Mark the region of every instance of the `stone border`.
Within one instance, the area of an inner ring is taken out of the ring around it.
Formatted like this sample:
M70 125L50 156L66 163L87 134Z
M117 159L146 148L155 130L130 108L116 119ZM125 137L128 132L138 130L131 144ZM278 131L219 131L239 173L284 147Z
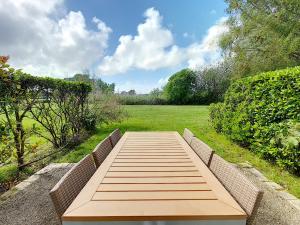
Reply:
M287 192L285 188L278 184L272 181L267 179L262 173L252 166L249 162L244 162L246 163L238 163L237 165L242 168L246 169L251 173L260 181L264 183L269 188L274 190L278 195L281 198L289 204L294 208L298 210L300 215L300 199L299 199L295 196Z
M24 190L37 180L41 177L40 176L45 174L53 169L58 168L63 168L73 164L74 163L51 163L35 173L29 177L25 180L21 182L15 186L10 190L0 196L0 201L5 200L11 197L20 191Z

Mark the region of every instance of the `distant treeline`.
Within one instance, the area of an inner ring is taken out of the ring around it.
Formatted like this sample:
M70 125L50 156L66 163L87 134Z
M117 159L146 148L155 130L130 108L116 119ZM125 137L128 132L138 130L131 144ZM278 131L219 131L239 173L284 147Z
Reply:
M208 104L221 101L230 83L230 75L231 73L229 64L225 63L222 63L196 71L189 69L184 69L170 76L167 85L161 89L156 88L148 94L136 94L134 90L127 92L121 92L118 97L121 104L130 105L154 105L173 104L177 105L198 104Z

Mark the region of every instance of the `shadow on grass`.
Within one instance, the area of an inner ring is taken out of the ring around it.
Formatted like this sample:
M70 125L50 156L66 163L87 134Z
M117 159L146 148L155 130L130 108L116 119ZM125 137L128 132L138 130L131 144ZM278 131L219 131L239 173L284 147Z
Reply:
M77 162L81 159L86 155L91 153L98 144L100 142L110 134L114 129L119 128L122 132L123 133L127 131L137 131L146 130L144 131L150 130L150 128L142 125L138 125L138 126L128 124L118 123L112 123L114 124L105 125L101 127L97 127L95 131L89 138L79 145L68 151L61 154L57 155L54 161L62 163L63 162Z

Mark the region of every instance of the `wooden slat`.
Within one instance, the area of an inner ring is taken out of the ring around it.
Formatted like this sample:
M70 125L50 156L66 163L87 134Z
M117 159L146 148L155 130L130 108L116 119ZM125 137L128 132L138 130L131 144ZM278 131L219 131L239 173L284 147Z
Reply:
M191 200L214 200L217 198L216 197L212 191L166 191L162 192L96 192L94 196L93 195L93 200L106 201L104 200L114 201L127 200L131 201L136 200Z
M187 163L188 162L192 163L193 162L189 159L115 159L114 162L122 162L129 163L127 162L138 163L156 163L154 162L158 163L160 162L171 163L178 163L183 162Z
M188 172L186 171L194 172L198 171L196 167L146 167L143 166L139 167L110 167L109 171L116 171L114 172L121 171L133 171L131 172L138 171L142 172L153 171L170 172L174 171L173 172L177 171L178 172Z
M126 156L122 155L119 155L115 158L118 159L189 159L189 157L187 156L180 156L180 155L178 156L174 155L176 156L164 155L151 155L153 156L149 155L124 155Z
M157 141L159 142L150 141L148 142L129 142L125 143L123 147L129 146L133 147L138 146L153 146L170 147L181 147L178 144L178 143L171 142L167 143L169 142L165 142Z
M152 147L159 148L178 148L182 149L182 147L181 146L174 144L176 145L172 145L166 144L167 145L159 144L124 144L123 149L126 148L154 148Z
M179 153L183 154L186 153L182 150L176 150L170 149L166 150L154 149L148 150L138 149L134 150L130 149L128 150L123 150L119 152L122 153Z
M156 152L152 153L146 152L120 152L119 151L118 156L189 156L185 153L176 153L176 152L174 153L170 152L172 153L164 152L166 153Z
M142 150L140 151L136 150L130 151L132 150L123 150L125 151L120 151L120 153L125 154L129 154L127 153L133 154L137 154L141 153L148 154L155 154L157 153L162 154L166 153L167 154L185 154L185 152L180 150L181 151L176 150L172 151L156 150Z
M137 171L133 172L108 172L106 175L106 177L200 177L200 175L198 171L194 172L178 172L174 171L170 172L140 172Z
M175 183L173 184L180 183L205 183L205 179L204 181L203 177L167 177L159 178L161 177L149 178L107 178L105 177L102 181L102 183L125 183L123 184L130 183L146 183L144 184L151 183L163 184L166 183Z
M112 163L111 167L143 167L147 166L148 167L173 167L177 166L184 167L194 167L196 166L192 163L149 163L145 164L141 163L127 163L121 162L123 163Z
M118 191L127 192L134 191L132 192L139 191L196 191L211 190L211 188L205 183L201 183L203 184L100 184L97 190L98 191Z
M131 148L122 148L122 151L179 151L184 152L184 149L180 148L173 148L167 147L169 148L152 147L150 148L149 146L148 148L144 147L137 147L133 148L133 147Z

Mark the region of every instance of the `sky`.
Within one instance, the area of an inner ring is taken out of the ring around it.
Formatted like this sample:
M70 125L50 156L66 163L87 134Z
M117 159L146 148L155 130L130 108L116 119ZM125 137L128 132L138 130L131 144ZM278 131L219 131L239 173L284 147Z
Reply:
M221 35L228 30L225 23L227 16L225 11L226 5L223 0L212 0L208 1L198 0L87 0L83 1L69 0L6 0L0 2L0 55L10 55L9 64L16 68L37 76L48 76L60 78L70 77L77 73L89 71L94 76L110 83L116 83L116 91L135 89L139 93L147 93L153 89L163 87L171 75L184 68L196 69L216 63L222 59L220 50L217 43Z

